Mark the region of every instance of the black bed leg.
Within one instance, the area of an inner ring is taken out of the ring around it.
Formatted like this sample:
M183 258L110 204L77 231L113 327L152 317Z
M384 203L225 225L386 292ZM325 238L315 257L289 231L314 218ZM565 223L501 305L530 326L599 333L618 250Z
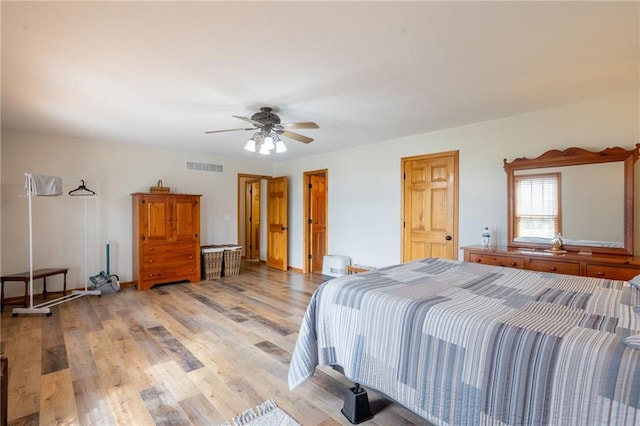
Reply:
M354 383L355 386L349 389L346 393L343 407L341 411L346 418L353 424L358 424L373 418L371 411L366 390L357 383Z

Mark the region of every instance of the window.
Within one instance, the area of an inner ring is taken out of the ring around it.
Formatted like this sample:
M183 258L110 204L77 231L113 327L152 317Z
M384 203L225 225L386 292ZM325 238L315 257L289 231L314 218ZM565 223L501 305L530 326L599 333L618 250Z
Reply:
M546 238L553 238L557 233L561 233L561 220L560 173L520 175L514 177L516 187L515 194L515 237L524 236Z

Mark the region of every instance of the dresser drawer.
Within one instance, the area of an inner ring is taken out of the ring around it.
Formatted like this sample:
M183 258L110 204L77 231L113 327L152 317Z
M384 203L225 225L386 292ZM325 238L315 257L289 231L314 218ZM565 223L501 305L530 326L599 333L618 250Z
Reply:
M144 244L142 251L144 255L155 255L177 253L199 253L199 245L194 242L177 242L175 243L164 243L148 244Z
M580 275L580 267L579 263L568 262L547 260L533 259L529 259L529 270L557 273L561 274Z
M629 280L637 275L640 275L640 268L635 268L620 266L621 267L615 266L595 265L589 264L587 266L587 271L586 275L591 277L612 279L615 280Z
M474 253L470 253L469 257L469 261L475 263L479 263L489 265L501 266L524 269L524 259L517 257L502 256L486 254Z

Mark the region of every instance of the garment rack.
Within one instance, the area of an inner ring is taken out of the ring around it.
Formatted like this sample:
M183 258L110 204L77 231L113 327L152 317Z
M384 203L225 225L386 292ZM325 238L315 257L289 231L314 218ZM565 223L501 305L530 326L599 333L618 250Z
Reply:
M32 206L33 188L33 173L25 173L27 180L27 188L29 223L29 307L21 308L15 308L11 311L13 316L20 314L44 314L51 316L51 307L79 298L86 295L101 295L101 290L89 290L87 279L88 247L88 229L87 198L95 197L97 193L85 187L85 181L81 179L81 184L75 189L69 192L69 196L84 196L84 269L83 274L85 282L85 286L84 290L75 290L70 294L34 306L33 297L33 273L34 269L33 264L33 210Z

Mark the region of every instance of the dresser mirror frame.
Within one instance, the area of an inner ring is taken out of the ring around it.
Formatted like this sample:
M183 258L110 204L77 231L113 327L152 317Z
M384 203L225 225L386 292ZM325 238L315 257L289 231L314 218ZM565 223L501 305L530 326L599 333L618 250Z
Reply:
M565 244L563 248L568 251L633 255L634 251L634 165L640 154L640 142L632 149L628 150L620 147L608 148L598 152L590 151L576 147L568 148L562 151L558 150L550 150L535 158L518 158L510 162L504 159L504 168L507 174L508 228L508 246L517 248L540 249L549 249L551 245L531 242L516 241L514 237L515 227L515 176L518 171L524 170L614 162L623 162L624 183L623 200L624 205L623 212L623 247L613 247L602 245L575 245Z

